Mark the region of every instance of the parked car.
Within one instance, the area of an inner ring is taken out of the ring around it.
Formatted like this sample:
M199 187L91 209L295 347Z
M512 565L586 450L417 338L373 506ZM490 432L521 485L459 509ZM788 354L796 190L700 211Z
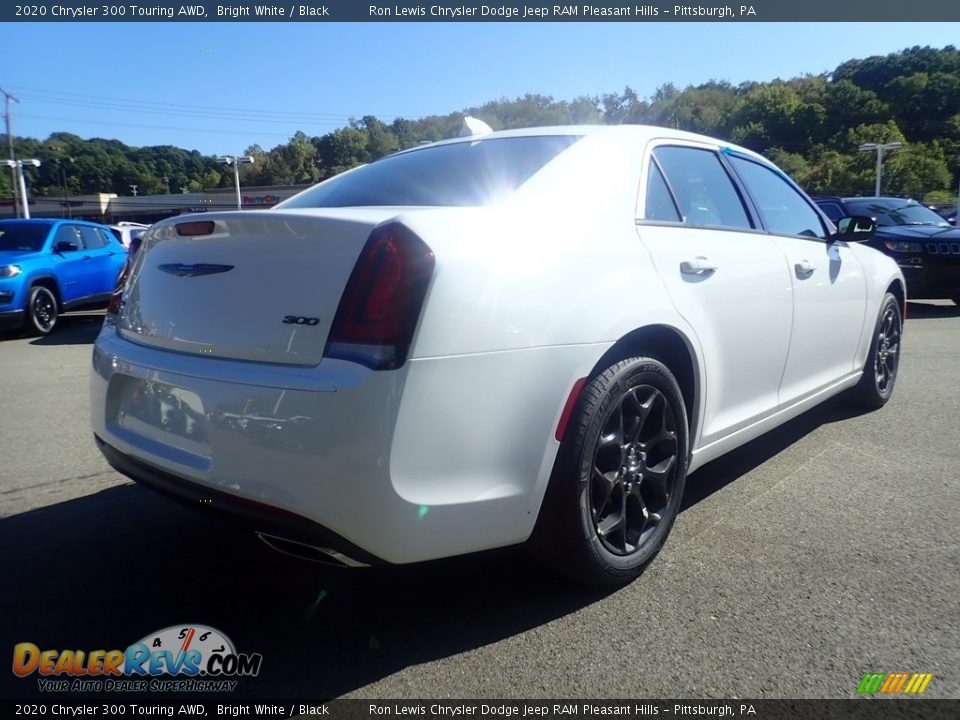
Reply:
M876 197L854 198L820 197L815 201L832 220L843 216L854 215L870 216L877 224L875 235L867 244L892 257L901 268L906 278L908 295L913 298L936 299L951 299L960 305L960 229L956 228L945 218L916 201L893 197Z
M124 246L129 248L131 241L135 238L140 238L149 227L149 225L133 222L123 221L109 226L110 230L114 235Z
M869 218L846 218L835 229L796 185L761 156L718 140L664 128L620 126L528 129L474 135L400 152L326 181L263 213L221 212L167 219L150 228L92 353L91 402L95 441L112 466L141 483L204 508L218 508L244 518L266 543L291 554L345 564L410 563L526 542L549 565L588 584L613 585L634 579L661 548L677 516L688 473L846 389L849 401L876 409L890 399L897 376L905 295L903 277L893 260L861 244L874 229ZM169 430L174 411L146 413L137 399L175 396L191 420L188 433Z
M45 335L54 329L59 314L67 310L106 304L113 290L127 253L106 226L78 220L36 219L14 220L0 220L0 327L7 329L23 327L32 334Z

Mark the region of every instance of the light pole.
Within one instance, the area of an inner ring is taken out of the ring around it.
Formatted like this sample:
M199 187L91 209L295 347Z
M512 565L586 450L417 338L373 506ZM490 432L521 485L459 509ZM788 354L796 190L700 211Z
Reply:
M25 159L23 160L4 160L0 161L1 164L15 169L19 188L20 198L22 206L23 217L29 220L30 216L25 181L23 171L23 166L40 167L41 163L38 159Z
M859 146L859 151L869 152L875 150L877 154L876 169L875 192L875 196L879 197L881 190L882 162L883 152L887 150L897 150L903 147L903 143L899 142L881 143L867 143Z
M242 200L240 192L239 164L253 164L255 159L251 156L224 156L216 158L218 161L228 166L232 165L234 172L237 208L242 211Z

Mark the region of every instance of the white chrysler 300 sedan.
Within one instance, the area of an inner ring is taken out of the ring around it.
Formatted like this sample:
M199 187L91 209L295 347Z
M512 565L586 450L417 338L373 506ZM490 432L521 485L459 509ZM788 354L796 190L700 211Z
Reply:
M267 211L214 213L169 219L151 226L114 297L92 355L92 422L97 444L116 470L163 493L240 516L269 544L288 553L346 564L409 563L525 542L559 571L595 585L621 584L637 576L662 546L678 513L687 473L844 390L853 402L877 408L890 398L897 374L905 296L904 280L893 260L858 243L874 231L870 218L844 218L836 229L782 171L748 150L709 138L653 126L543 128L489 133L413 148L334 177Z

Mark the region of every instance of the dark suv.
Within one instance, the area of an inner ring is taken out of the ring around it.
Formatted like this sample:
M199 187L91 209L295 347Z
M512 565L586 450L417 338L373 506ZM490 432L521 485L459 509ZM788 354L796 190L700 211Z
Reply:
M960 229L953 226L946 219L916 201L892 197L859 197L853 198L822 197L813 199L835 224L840 217L855 215L872 217L877 224L875 236L864 243L876 248L895 259L905 275L908 296L912 298L937 299L951 299L960 306Z

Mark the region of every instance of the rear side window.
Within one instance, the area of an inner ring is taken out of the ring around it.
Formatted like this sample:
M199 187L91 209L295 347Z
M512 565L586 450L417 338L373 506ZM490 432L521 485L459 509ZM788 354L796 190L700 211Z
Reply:
M88 226L79 226L80 233L83 243L84 249L91 250L99 249L103 248L105 244L104 239L100 234L96 228Z
M673 192L685 223L698 226L716 226L749 229L751 225L742 201L733 183L715 152L697 148L665 146L656 149L653 154L660 165Z
M388 157L334 178L280 205L284 208L371 206L480 206L494 204L505 199L550 161L578 140L580 136L532 136L470 141L430 147Z
M681 218L674 203L669 189L658 166L655 162L651 162L648 177L645 206L645 219L657 221L680 222Z
M735 156L730 156L730 161L756 205L766 230L772 233L783 235L825 238L826 234L819 215L805 198L782 176L772 169L756 162Z
M103 243L105 247L109 247L116 244L117 240L109 230L100 228L96 229L103 239Z

